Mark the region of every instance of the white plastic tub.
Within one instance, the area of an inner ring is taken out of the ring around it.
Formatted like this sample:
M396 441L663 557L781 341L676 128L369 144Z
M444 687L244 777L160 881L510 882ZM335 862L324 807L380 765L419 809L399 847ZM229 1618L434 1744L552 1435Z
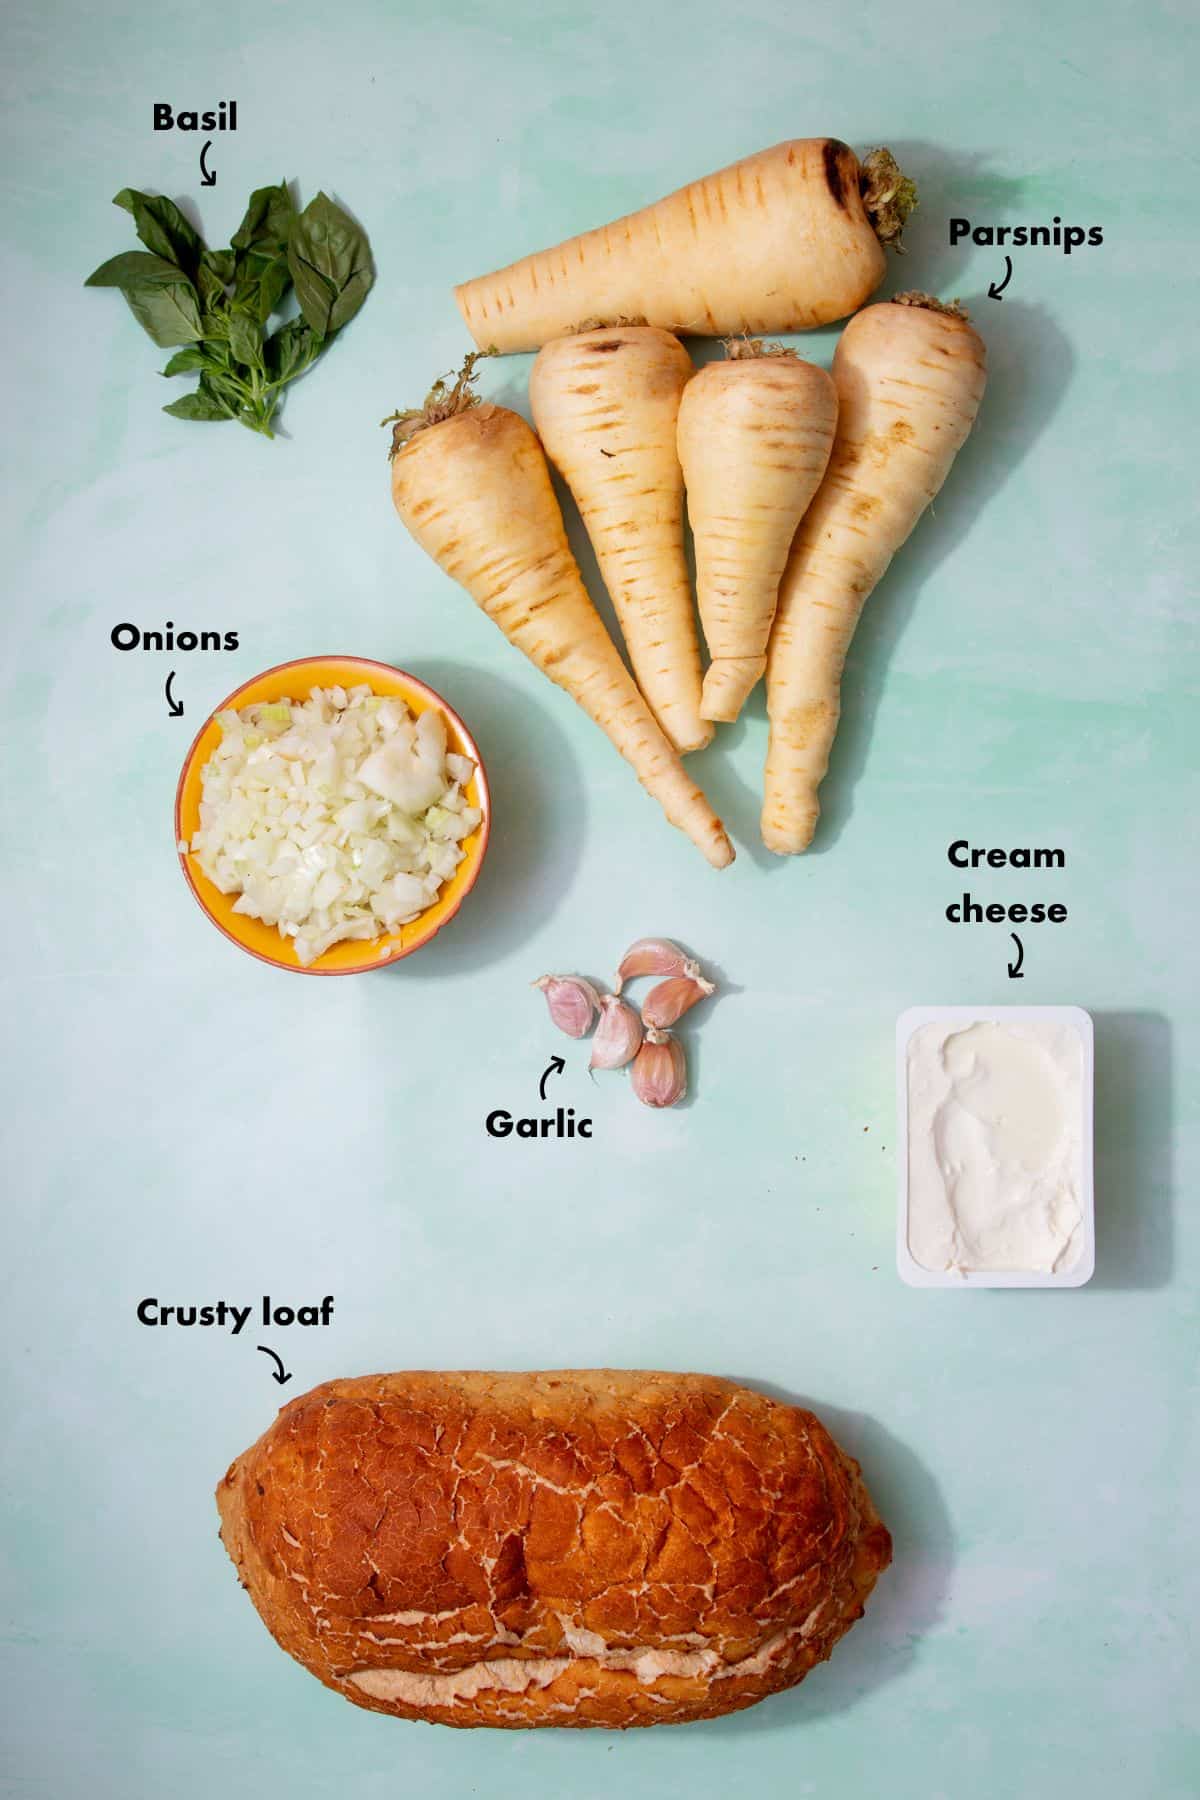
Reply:
M924 1006L908 1009L897 1021L896 1048L899 1190L896 1250L898 1271L903 1281L913 1287L966 1288L1024 1287L1073 1288L1087 1284L1095 1271L1095 1250L1093 1133L1094 1127L1094 1035L1091 1014L1077 1007L998 1006L994 1007ZM1077 1257L1069 1267L1054 1273L1018 1270L934 1271L916 1262L909 1249L909 1109L908 1045L914 1032L928 1023L956 1024L964 1028L977 1022L1017 1023L1023 1020L1056 1022L1077 1032L1082 1049L1080 1209L1082 1216Z

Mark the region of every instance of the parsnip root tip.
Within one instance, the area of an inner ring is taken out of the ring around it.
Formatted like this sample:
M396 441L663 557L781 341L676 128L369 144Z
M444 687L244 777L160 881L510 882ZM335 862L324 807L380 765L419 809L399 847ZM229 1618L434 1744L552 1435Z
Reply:
M717 723L732 723L737 720L746 701L765 671L766 655L757 657L719 657L714 659L705 674L701 697L701 718Z
M722 829L713 839L711 851L706 852L707 858L713 868L720 869L728 867L736 860L736 853L732 843Z
M763 818L761 834L764 846L774 854L782 857L802 854L808 850L812 844L820 814L819 806L814 803L810 812L802 816L788 821L786 825L775 824Z
M907 220L919 203L916 184L905 175L890 150L880 147L862 159L860 189L865 209L880 241L899 254L903 254L902 233Z

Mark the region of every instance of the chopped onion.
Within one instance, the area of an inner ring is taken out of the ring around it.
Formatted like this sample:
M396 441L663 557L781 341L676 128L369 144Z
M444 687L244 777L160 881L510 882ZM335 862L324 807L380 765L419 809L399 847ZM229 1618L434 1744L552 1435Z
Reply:
M464 858L462 842L480 824L480 810L465 803L464 790L476 771L473 761L448 750L445 718L432 708L414 718L400 698L375 696L366 687L313 689L305 702L271 702L217 715L223 739L201 772L200 825L190 844L202 870L222 893L239 895L233 910L273 925L294 944L298 961L306 967L338 941L374 939L418 918Z

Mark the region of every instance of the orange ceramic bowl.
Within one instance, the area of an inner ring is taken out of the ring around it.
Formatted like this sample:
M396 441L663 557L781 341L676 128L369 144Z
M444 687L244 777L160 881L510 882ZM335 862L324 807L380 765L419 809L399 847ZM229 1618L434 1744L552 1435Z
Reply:
M273 926L234 911L235 894L223 895L203 873L194 854L179 851L184 876L202 909L225 936L252 955L279 968L311 975L343 975L383 967L422 948L455 915L478 878L489 839L491 816L489 788L480 752L462 720L437 693L408 673L372 660L344 656L303 658L274 667L239 687L216 711L239 710L253 704L306 699L312 687L368 685L375 694L400 697L414 715L435 707L446 719L449 749L473 760L477 770L466 792L468 803L481 811L481 823L462 844L466 856L431 906L415 920L374 940L337 943L306 967L299 962L293 944ZM221 728L214 713L204 724L187 754L178 785L175 812L175 844L190 843L199 825L201 772L220 741Z

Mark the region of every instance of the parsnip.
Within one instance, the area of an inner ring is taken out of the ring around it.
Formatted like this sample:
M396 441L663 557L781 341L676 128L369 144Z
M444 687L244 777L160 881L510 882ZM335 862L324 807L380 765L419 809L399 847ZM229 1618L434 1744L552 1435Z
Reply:
M705 365L687 387L679 410L678 445L695 545L699 610L711 661L703 682L701 716L708 720L733 721L763 672L781 576L799 522L818 487L830 455L837 418L837 392L827 372L793 355L754 341L737 340L728 345L728 360Z
M532 350L587 323L614 324L633 318L685 335L750 335L808 329L848 315L864 303L886 273L883 243L897 243L905 218L916 202L916 191L886 150L874 151L860 164L852 150L834 138L787 141L712 174L630 215L457 287L456 300L477 346L507 352Z
M572 491L615 608L639 687L667 737L680 753L703 747L713 734L700 715L701 667L693 598L684 549L683 480L675 441L681 396L694 371L688 353L671 333L648 327L621 327L586 332L547 343L535 360L530 379L530 399L535 424L548 455Z
M986 349L962 311L918 294L908 294L858 313L842 333L832 365L839 401L838 433L824 479L800 527L784 574L768 653L767 686L770 731L762 822L763 842L781 855L804 851L811 841L819 813L817 791L826 771L840 712L840 683L846 655L865 601L941 486L973 425L985 386Z
M672 822L687 834L714 866L725 867L734 857L725 830L653 718L588 597L570 548L542 449L533 431L517 414L495 405L478 404L469 391L469 368L450 392L438 384L423 410L396 416L392 465L392 493L397 512L415 539L453 579L460 583L517 648L575 700L606 733Z

